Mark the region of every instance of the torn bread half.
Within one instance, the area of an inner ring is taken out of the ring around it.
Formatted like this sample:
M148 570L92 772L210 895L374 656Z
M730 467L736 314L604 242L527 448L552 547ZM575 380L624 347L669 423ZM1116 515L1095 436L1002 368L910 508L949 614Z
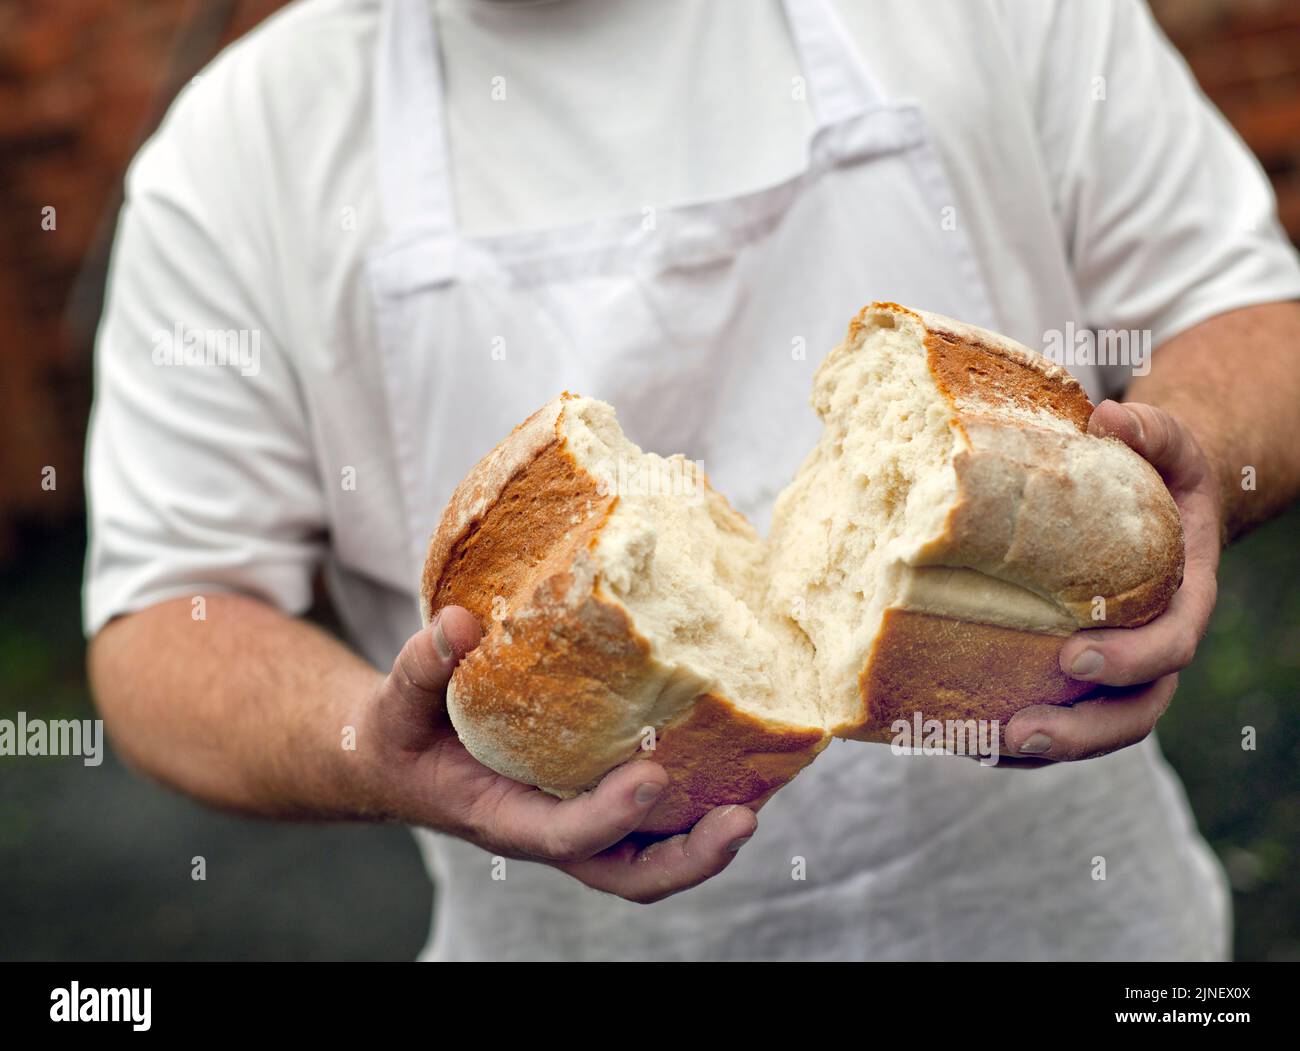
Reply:
M816 373L812 402L825 427L820 439L778 501L766 541L713 490L698 463L644 452L623 436L610 405L566 393L520 424L457 488L432 539L420 591L425 622L443 605L461 604L480 619L485 639L456 669L448 695L449 716L467 750L497 772L565 797L590 788L610 769L639 755L663 764L671 780L642 830L680 832L717 804L761 802L808 764L833 736L890 742L897 720L984 720L1001 725L1027 704L1073 702L1091 688L1062 674L1056 661L1064 637L1078 628L1140 625L1163 611L1181 580L1183 545L1178 512L1154 468L1120 442L1087 434L1091 403L1068 373L1008 339L934 315L877 302L863 309Z

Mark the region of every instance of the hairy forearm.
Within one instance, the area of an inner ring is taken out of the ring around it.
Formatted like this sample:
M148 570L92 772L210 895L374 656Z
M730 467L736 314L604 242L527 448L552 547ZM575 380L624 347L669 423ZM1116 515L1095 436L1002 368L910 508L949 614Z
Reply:
M1218 488L1222 496L1225 541L1280 512L1300 494L1300 312L1300 303L1286 302L1244 308L1208 319L1157 348L1149 375L1134 378L1124 400L1156 405L1180 419L1194 434L1218 476ZM1252 473L1254 489L1242 483Z
M135 768L207 802L253 814L294 818L362 816L376 808L356 751L345 749L345 731L383 676L326 633L255 600L233 595L208 595L204 620L192 619L190 599L171 600L111 622L93 640L88 658L95 698L117 751Z

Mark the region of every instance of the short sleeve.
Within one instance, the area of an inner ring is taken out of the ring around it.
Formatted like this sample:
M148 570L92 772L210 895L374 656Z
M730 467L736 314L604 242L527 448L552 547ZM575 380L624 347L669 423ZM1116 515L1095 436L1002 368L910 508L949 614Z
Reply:
M229 590L253 595L292 613L309 607L313 573L324 552L325 511L297 376L286 343L288 335L267 226L256 218L266 192L259 184L259 165L245 154L249 139L227 133L229 103L218 75L187 93L131 166L111 264L105 305L95 349L95 390L86 460L90 539L83 590L83 629L91 636L113 617L177 596Z
M1278 224L1272 188L1255 158L1199 88L1183 60L1156 25L1146 5L1138 0L1061 0L1051 3L1011 3L1004 12L1025 54L1043 157L1052 178L1055 206L1089 327L1150 330L1155 346L1196 323L1228 309L1300 296L1300 270L1296 253Z

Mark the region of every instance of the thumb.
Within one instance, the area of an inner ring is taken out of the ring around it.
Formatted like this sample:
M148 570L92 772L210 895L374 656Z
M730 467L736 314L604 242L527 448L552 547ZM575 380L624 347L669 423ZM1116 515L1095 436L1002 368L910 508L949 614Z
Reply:
M1099 437L1113 437L1122 441L1154 466L1170 488L1174 490L1194 488L1203 478L1205 461L1200 449L1190 432L1173 417L1161 409L1144 403L1121 403L1106 399L1096 406L1089 421L1088 432Z
M400 748L412 750L422 750L445 719L445 691L458 661L478 644L481 634L477 621L467 610L458 606L448 606L439 611L428 626L409 638L401 650L381 691L376 714L383 729Z

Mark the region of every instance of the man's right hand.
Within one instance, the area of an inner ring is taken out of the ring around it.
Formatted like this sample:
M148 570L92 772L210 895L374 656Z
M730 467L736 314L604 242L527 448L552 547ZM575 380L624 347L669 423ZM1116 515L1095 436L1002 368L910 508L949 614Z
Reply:
M357 750L378 805L388 816L468 840L493 854L549 864L593 887L639 903L655 902L721 873L756 828L756 813L743 805L714 808L687 833L645 844L630 839L668 782L668 775L660 765L640 759L613 769L594 789L566 801L494 773L472 757L460 743L446 714L445 691L458 661L480 641L479 627L470 612L452 605L441 610L430 626L408 639L390 672L357 718Z

